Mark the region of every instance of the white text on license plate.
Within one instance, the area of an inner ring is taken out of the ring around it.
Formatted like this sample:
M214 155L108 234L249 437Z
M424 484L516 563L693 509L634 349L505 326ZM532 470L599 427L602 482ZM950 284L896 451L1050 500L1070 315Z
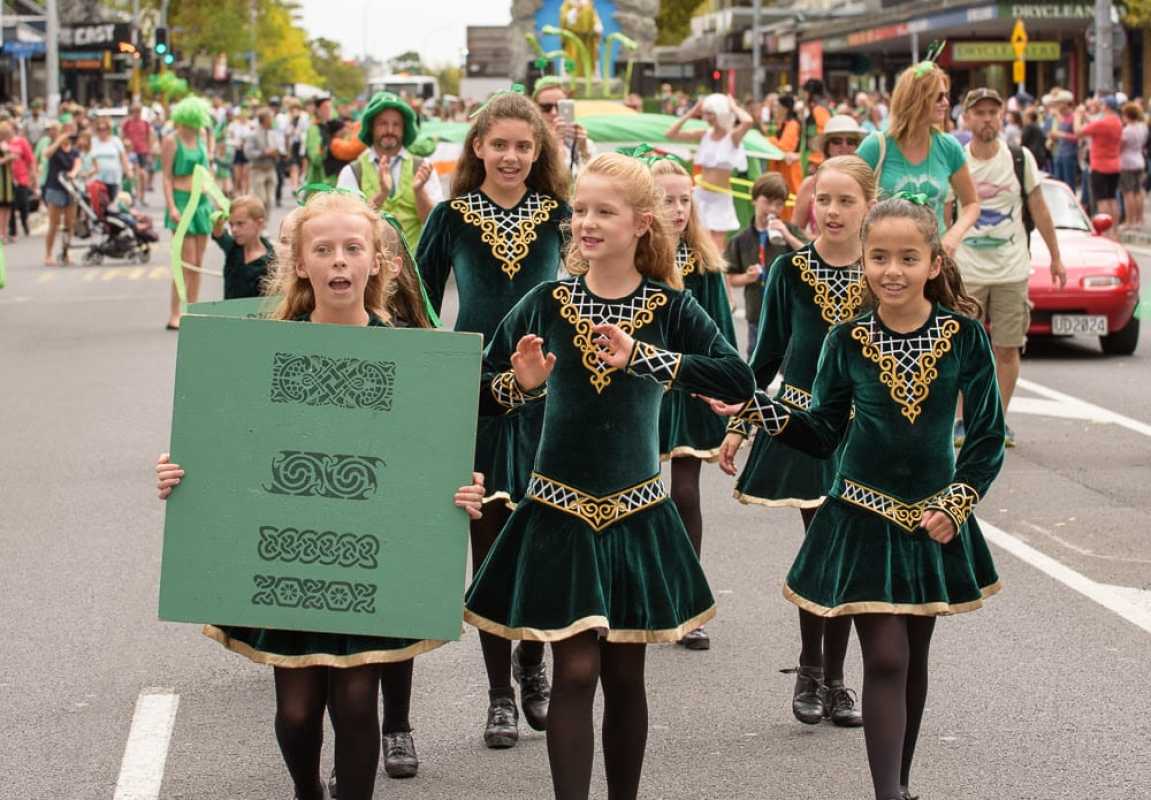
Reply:
M1108 335L1108 321L1106 316L1100 315L1057 315L1052 316L1052 334L1057 335Z

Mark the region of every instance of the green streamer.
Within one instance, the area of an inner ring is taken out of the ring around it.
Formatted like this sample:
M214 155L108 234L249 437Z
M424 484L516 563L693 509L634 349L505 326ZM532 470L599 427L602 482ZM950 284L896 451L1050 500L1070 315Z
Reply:
M186 288L183 275L182 249L185 237L193 216L192 212L196 209L205 191L226 216L229 212L230 204L226 196L217 184L209 171L201 165L196 165L192 175L192 186L187 204L180 211L180 220L173 234L170 249L170 258L172 275L182 307L187 305Z

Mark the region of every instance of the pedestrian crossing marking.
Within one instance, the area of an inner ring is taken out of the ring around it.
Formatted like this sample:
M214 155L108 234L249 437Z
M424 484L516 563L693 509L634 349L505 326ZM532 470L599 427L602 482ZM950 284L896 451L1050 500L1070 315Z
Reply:
M137 267L127 272L127 278L134 281L140 279L146 273L146 269L142 267Z
M41 284L53 281L56 277L56 274L52 272L46 272L38 275L37 282Z
M149 279L161 279L166 277L170 274L168 268L164 267L153 267L149 275Z
M121 273L117 270L102 270L101 281L109 281L114 279L118 277Z
M99 274L99 272L95 270L91 270L83 274L83 281L90 282L94 281Z

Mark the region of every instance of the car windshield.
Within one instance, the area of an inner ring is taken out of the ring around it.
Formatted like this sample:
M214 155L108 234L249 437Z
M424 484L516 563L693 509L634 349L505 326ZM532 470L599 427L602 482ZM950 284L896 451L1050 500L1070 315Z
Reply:
M1051 181L1045 181L1041 184L1044 200L1049 210L1055 228L1088 231L1092 230L1090 223L1073 194L1063 183Z

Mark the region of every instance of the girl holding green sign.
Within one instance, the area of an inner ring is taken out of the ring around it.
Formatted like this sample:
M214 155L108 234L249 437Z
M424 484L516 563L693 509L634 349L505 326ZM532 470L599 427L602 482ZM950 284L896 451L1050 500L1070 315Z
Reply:
M274 666L276 693L276 735L299 800L323 800L326 796L319 770L325 708L330 708L336 739L335 764L341 800L371 800L380 752L376 691L385 665L409 662L416 655L437 648L442 642L340 634L244 628L208 625L205 634L255 662ZM385 223L360 199L344 193L319 194L294 216L279 255L280 267L273 291L283 297L272 317L283 320L364 326L392 326L390 301L395 273L386 241ZM476 474L472 485L460 487L452 501L476 520L481 513L484 490L482 475ZM167 499L185 473L164 454L156 467L159 498Z

